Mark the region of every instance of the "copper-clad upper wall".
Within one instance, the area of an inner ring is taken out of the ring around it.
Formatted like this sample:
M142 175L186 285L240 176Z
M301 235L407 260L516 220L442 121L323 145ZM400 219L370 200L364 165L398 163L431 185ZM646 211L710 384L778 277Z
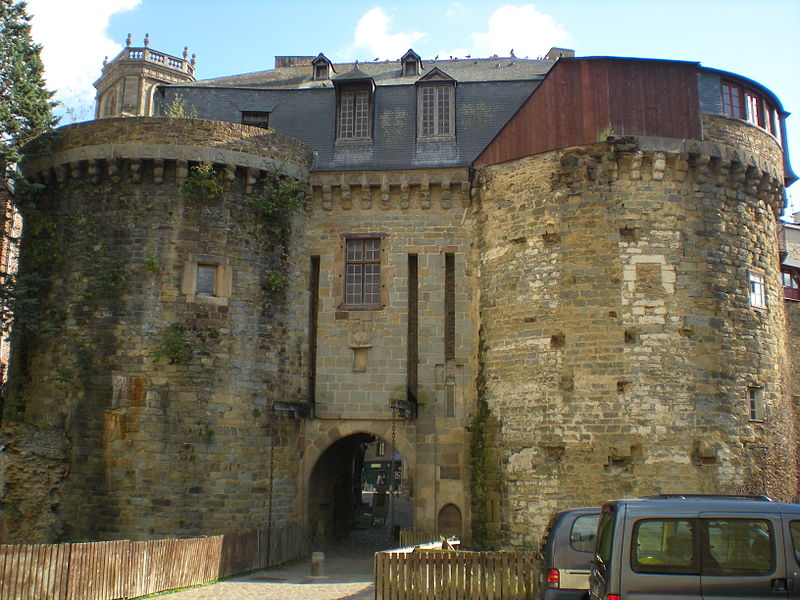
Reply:
M475 167L491 165L558 148L591 143L602 140L608 135L638 135L701 139L701 127L697 77L698 63L602 57L561 59L555 64L545 79L474 162Z

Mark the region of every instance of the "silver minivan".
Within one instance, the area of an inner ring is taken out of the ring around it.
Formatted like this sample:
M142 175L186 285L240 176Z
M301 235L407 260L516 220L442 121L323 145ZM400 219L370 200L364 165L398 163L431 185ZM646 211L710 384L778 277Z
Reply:
M617 500L603 506L598 526L596 547L590 573L589 594L590 600L654 600L658 598L678 600L730 600L742 598L756 600L800 598L800 505L775 502L764 496L661 495L644 498Z

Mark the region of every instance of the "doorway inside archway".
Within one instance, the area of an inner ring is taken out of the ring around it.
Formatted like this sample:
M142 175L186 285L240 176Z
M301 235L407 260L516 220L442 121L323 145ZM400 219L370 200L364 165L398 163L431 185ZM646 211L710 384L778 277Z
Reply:
M322 454L313 468L309 482L309 520L314 536L314 545L318 548L337 546L341 549L349 543L354 551L367 552L396 545L397 534L401 528L410 527L412 523L410 489L401 455L385 440L369 433L356 433L336 441Z

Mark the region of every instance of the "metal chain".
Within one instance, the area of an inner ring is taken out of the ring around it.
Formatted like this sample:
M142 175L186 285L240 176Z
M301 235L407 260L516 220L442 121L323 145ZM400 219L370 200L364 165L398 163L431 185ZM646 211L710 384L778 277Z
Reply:
M392 488L394 487L395 475L395 461L394 457L396 445L396 429L395 408L393 405L392 410L392 434L390 460L391 469L388 489L389 495L390 529L389 538L393 541L395 518L394 494L392 492Z

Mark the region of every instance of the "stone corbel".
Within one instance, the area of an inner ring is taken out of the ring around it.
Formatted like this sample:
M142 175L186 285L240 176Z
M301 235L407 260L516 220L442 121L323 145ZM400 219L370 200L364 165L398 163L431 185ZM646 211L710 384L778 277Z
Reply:
M644 155L642 151L637 151L633 153L631 158L630 175L631 180L637 180L641 179L641 167Z
M430 208L431 204L430 195L430 186L429 182L425 181L420 186L420 206L425 209Z
M332 192L332 185L322 185L322 206L323 210L331 211L333 207Z
M136 184L141 183L142 172L141 169L142 167L140 158L131 158L130 161L130 169L131 179L132 183Z
M462 208L466 208L470 206L471 202L471 184L467 181L461 182L462 201L461 202Z
M245 181L245 195L252 195L253 193L261 171L257 168L251 167L246 170Z
M227 191L231 190L232 185L235 180L235 175L236 165L232 164L226 164L224 168L223 183L223 188Z
M662 152L655 152L653 156L652 165L652 180L659 181L663 180L667 165L665 154Z
M341 194L342 208L349 211L352 207L352 202L350 185L347 183L341 183Z
M400 187L400 209L408 209L409 205L410 195L410 187L408 183L402 183Z
M449 180L441 183L441 200L443 208L450 208L452 205L451 199L450 184Z

